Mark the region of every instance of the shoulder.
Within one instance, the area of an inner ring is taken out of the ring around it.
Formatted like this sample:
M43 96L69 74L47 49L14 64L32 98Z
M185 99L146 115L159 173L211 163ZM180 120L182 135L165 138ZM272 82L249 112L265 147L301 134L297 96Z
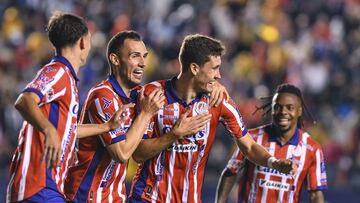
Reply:
M255 128L249 129L248 133L249 131L249 133L253 138L254 139L256 140L260 135L264 134L265 130L265 128L268 126L266 125L263 125L259 126Z
M305 142L306 139L306 145L308 149L309 150L315 153L318 149L321 149L321 145L314 139L313 139L309 133L301 130L300 131L302 135L302 137Z
M109 85L107 81L103 81L98 84L94 86L89 90L88 94L90 97L97 98L104 97L108 98L112 98L116 97L116 95L114 91L111 86L112 85Z
M145 85L144 85L143 89L144 87L144 94L147 95L148 95L157 88L161 88L163 89L165 88L165 84L166 80L160 80L156 81L149 83Z

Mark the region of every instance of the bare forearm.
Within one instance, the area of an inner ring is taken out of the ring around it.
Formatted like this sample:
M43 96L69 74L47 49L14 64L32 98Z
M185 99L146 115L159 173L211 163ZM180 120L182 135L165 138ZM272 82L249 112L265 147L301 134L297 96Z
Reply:
M41 111L37 103L38 102L34 95L30 95L33 93L23 93L17 100L15 104L15 107L26 121L32 125L37 131L43 132L46 128L53 127L54 127Z
M125 156L124 158L127 159L131 156L138 146L146 130L148 125L151 118L151 115L143 113L140 113L136 118L133 123L131 127L129 129L126 134L126 139L122 142L118 144L121 144L121 150Z
M138 147L135 151L133 155L133 159L138 163L143 162L155 156L165 149L177 139L178 139L174 134L170 133L168 133L158 138L146 139L142 140Z
M241 138L236 140L237 145L239 146L241 151L243 152L245 156L247 156L249 160L258 165L265 166L267 167L267 162L268 160L271 156L267 150L262 146L258 144L253 140L249 134L247 134L247 135Z
M102 123L104 124L78 124L77 127L77 138L82 138L90 136L98 135L109 131L110 129L108 125L105 124L107 123Z
M232 174L231 172L226 169L225 168L221 175L218 183L215 200L216 203L225 203L234 184L236 180L236 174Z

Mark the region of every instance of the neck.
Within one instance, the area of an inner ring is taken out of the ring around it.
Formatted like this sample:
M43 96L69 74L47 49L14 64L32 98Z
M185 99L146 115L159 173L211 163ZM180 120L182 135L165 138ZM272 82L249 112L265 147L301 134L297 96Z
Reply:
M187 103L189 103L193 100L195 99L198 94L198 92L196 92L194 85L193 77L187 75L183 73L180 73L178 77L178 80L176 80L175 85L175 91L178 97L180 98ZM189 74L188 72L187 74Z
M62 56L68 60L73 68L76 74L77 74L81 64L81 62L79 58L80 57L75 54L74 55L74 50L71 48L64 48L60 51L56 51L56 55L61 56Z
M276 126L275 125L275 130L277 137L277 138L280 142L283 145L289 142L289 141L293 136L294 135L297 128L296 127L296 126L293 127L286 131L283 131Z
M130 90L135 87L131 87L121 80L121 76L120 75L115 73L115 78L119 84L121 88L124 92L127 97L130 97Z

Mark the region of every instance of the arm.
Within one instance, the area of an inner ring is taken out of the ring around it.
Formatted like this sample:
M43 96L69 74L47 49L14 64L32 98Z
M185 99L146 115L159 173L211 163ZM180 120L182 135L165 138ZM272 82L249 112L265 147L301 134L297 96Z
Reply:
M225 168L222 173L219 179L216 192L215 201L217 203L225 203L231 191L233 186L236 181L237 174L236 173L232 173L228 168Z
M326 202L324 200L324 196L322 192L323 191L317 190L312 190L310 191L309 192L309 202L312 203L322 203Z
M250 135L248 132L246 135L238 139L236 139L236 142L238 146L244 155L248 157L249 160L258 165L259 165L276 169L280 172L288 174L292 172L294 170L295 166L292 162L293 161L283 159L279 160L270 155L268 151L262 146L256 143Z
M163 107L165 97L164 97L161 89L154 90L149 96L144 96L142 89L139 99L140 104L140 112L126 133L126 137L123 141L112 144L107 147L107 149L111 156L116 160L120 162L126 162L130 158L137 147L143 136L148 126L149 122L153 115L157 113L160 108Z
M184 136L193 134L199 131L205 127L206 123L210 121L211 115L209 114L205 114L199 115L192 117L187 117L191 110L192 109L188 109L185 113L181 114L170 132L165 134L162 136L155 138L146 139L142 140L135 152L134 151L133 158L134 160L139 163L151 158L155 156L165 149L170 145L176 140L181 138Z
M50 166L52 164L58 164L60 160L61 152L61 147L59 139L55 127L51 123L44 115L41 111L38 105L40 103L40 99L38 95L32 92L23 92L17 99L14 106L20 113L25 120L29 123L38 131L43 133L45 137L44 150L43 158L47 158L47 166Z
M77 138L82 138L97 135L111 131L116 129L129 117L125 114L127 110L127 109L134 106L134 104L128 104L120 107L120 109L114 113L110 120L104 123L98 124L78 124L77 127Z

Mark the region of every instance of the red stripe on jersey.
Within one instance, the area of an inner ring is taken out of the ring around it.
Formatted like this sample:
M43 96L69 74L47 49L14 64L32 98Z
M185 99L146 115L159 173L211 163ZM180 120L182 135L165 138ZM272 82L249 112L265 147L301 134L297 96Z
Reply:
M256 142L263 145L270 153L279 159L292 159L298 165L298 169L294 179L289 175L282 174L273 169L261 166L257 166L245 158L239 150L236 150L229 161L227 167L232 173L237 173L240 167L244 165L248 166L241 177L239 188L239 199L243 202L298 202L301 188L306 178L308 181L308 189L313 190L324 189L327 185L325 168L320 145L315 142L308 134L298 129L297 131L287 144L282 146L277 142L271 125L266 125L250 131L253 137Z
M215 131L220 119L224 122L233 137L238 138L246 134L247 131L242 121L240 114L233 103L224 101L219 107L213 108L208 108L208 97L205 95L197 98L189 104L186 104L178 98L175 93L174 86L175 79L165 81L164 80L151 83L145 86L145 92L149 93L156 87L161 86L164 90L166 98L166 103L155 117L154 134L149 138L154 138L164 136L173 126L181 114L185 112L188 106L192 109L190 116L194 116L201 113L208 111L212 114L211 120L204 129L197 133L178 140L173 143L168 148L152 159L148 160L139 167L134 178L130 195L147 201L160 202L201 202L201 193L206 163L208 156L215 139Z
M75 133L78 103L78 97L76 83L71 69L62 63L55 61L44 66L38 73L34 80L28 84L24 91L28 91L36 93L41 99L39 106L41 111L50 121L56 127L59 138L61 142L62 150L60 166L51 169L51 176L48 181L53 182L52 185L47 185L46 176L46 170L45 161L42 159L44 151L44 135L33 128L34 127L25 121L19 135L19 143L12 160L10 171L10 175L11 179L8 186L7 195L7 201L19 201L28 198L38 192L46 186L51 187L63 194L63 178L65 177L69 159L74 145Z
M116 143L125 139L125 133L130 126L134 118L134 108L129 108L129 119L116 130L97 136L79 139L76 164L69 169L69 174L66 180L65 193L68 201L77 200L80 202L88 201L101 202L126 202L126 191L124 182L126 173L127 164L121 164L113 160L111 156L107 151L106 146ZM119 109L120 105L128 103L128 98L116 88L120 88L116 80L111 77L107 80L103 81L91 89L88 94L81 116L82 123L103 123L110 119L113 114Z

